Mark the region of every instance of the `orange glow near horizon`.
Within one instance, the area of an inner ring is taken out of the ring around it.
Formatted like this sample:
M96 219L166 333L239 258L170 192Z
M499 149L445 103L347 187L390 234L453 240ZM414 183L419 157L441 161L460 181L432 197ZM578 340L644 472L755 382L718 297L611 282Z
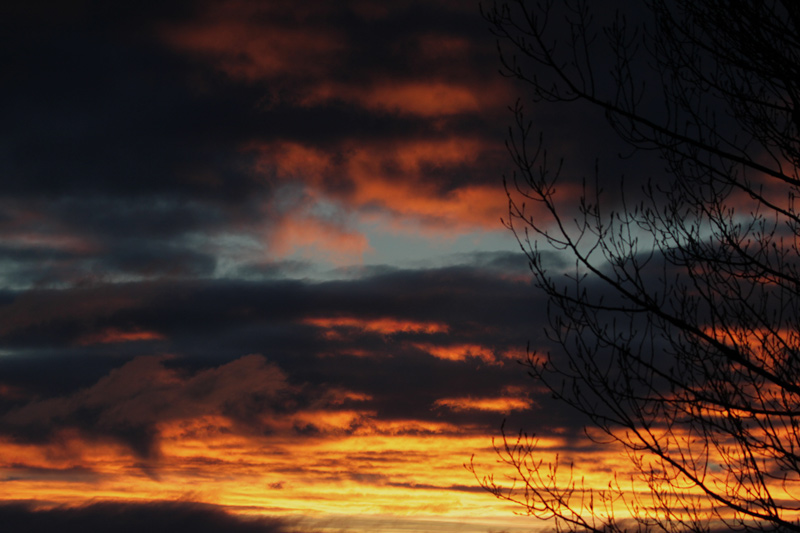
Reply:
M220 505L232 511L291 516L320 517L342 515L437 517L478 521L488 516L502 516L511 509L477 488L474 478L463 466L474 453L484 462L494 462L491 437L474 425L457 425L443 420L381 419L370 406L370 395L335 387L320 392L319 399L299 408L250 414L231 407L246 404L253 395L279 400L298 391L278 368L259 355L249 355L222 365L188 374L170 368L165 357L139 357L116 369L90 387L61 398L33 401L3 416L7 425L43 422L87 409L101 409L93 429L59 428L43 442L26 442L8 437L0 439L0 471L5 492L0 499L35 500L41 505L79 505L88 501L119 500L129 501L184 500ZM152 423L153 445L144 453L104 430ZM444 398L430 407L460 410L497 410L499 403L490 399ZM380 322L371 325L379 331L433 327L424 323ZM524 408L508 399L521 390L504 389L504 408ZM555 450L563 444L557 438L545 442Z
M0 470L6 475L6 486L16 499L35 499L55 503L76 504L91 499L115 499L140 500L184 498L236 508L261 508L274 514L309 513L396 514L461 515L475 504L482 509L492 508L493 501L480 493L466 493L458 488L472 483L462 464L472 451L487 447L486 437L452 434L452 426L410 422L385 425L373 420L372 427L354 434L319 438L265 438L236 434L226 420L207 418L173 422L161 428L162 445L158 459L143 462L119 446L81 440L74 435L65 435L58 447L25 446L5 441L0 444ZM349 423L349 416L332 419L330 427Z
M219 414L168 420L158 425L158 454L145 459L109 440L89 440L76 431L63 431L49 444L23 444L6 439L0 440L0 474L4 481L0 499L37 500L40 506L80 505L88 501L128 501L183 500L219 505L233 512L322 519L342 515L447 518L478 522L491 516L501 517L521 508L496 500L478 488L474 477L463 466L474 453L477 476L494 475L501 480L508 471L498 466L491 436L468 426L458 426L445 422L410 420L378 420L372 411L343 410L307 410L285 421L273 435L263 435ZM650 495L627 488L633 475L629 458L617 449L584 442L578 445L558 437L538 438L535 459L545 464L560 464L556 480L564 488L574 482L579 491L608 491L610 479L618 481L630 497L635 494L645 503ZM528 408L526 401L502 398L443 398L433 406L456 409L498 411ZM306 435L291 434L299 422L313 423L319 432ZM608 510L620 518L630 515L622 500ZM789 492L776 487L775 497L790 496ZM685 488L686 494L699 494L698 489Z
M117 499L135 501L187 499L268 514L318 516L342 514L481 518L510 512L511 506L498 502L475 487L474 477L462 467L474 452L485 461L493 461L489 436L445 424L398 421L386 423L375 420L355 433L306 438L249 436L237 433L229 421L221 418L207 417L162 424L159 458L143 462L117 445L81 440L76 434L65 435L59 447L25 446L6 441L0 442L0 470L6 478L5 486L15 499L34 499L52 504L79 504L88 500ZM336 420L331 427L348 420ZM558 446L557 440L546 444Z
M5 498L38 500L41 505L79 505L88 501L128 501L185 500L220 505L233 512L320 518L347 515L456 519L478 521L490 516L502 517L519 508L496 500L479 489L474 478L462 465L475 453L477 475L500 474L491 445L491 436L443 423L406 421L382 422L374 419L354 433L335 433L335 428L349 425L352 415L332 419L326 435L301 438L287 435L261 436L244 434L225 417L203 417L174 421L160 425L161 443L159 457L143 461L116 444L82 440L77 433L65 434L58 445L43 446L15 444L6 440L0 442L0 475L4 475ZM581 490L604 491L615 474L623 486L631 473L629 459L617 451L595 447L572 449L561 439L551 438L538 440L536 460L561 464L558 483L578 482ZM619 518L629 514L621 503L613 509Z

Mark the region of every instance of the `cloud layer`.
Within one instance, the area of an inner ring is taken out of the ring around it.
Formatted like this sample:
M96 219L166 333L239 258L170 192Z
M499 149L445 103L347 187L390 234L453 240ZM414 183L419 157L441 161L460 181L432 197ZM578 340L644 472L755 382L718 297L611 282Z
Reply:
M153 530L180 530L289 531L289 521L236 519L226 512L287 515L492 516L507 512L479 490L463 465L474 452L493 461L491 439L503 419L553 435L549 452L572 450L582 421L566 417L520 369L527 342L540 351L551 347L540 329L548 319L546 305L533 293L526 263L500 221L508 209L501 177L508 165L503 138L514 89L496 73L495 46L476 7L459 1L225 2L72 3L47 5L16 2L0 7L0 43L6 69L0 95L0 421L0 480L16 500L30 503L0 505L0 523L74 531L113 521ZM565 129L586 119L561 117Z

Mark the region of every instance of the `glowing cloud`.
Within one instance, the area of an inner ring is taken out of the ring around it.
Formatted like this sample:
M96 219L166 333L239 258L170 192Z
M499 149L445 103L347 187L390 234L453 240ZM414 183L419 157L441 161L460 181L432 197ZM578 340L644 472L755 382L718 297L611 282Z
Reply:
M108 328L99 332L87 334L79 338L75 343L79 345L84 346L95 344L106 344L142 341L165 340L165 336L155 331L137 329L127 330L123 330L116 328Z
M364 254L371 249L367 238L361 233L348 230L330 222L313 216L301 215L297 216L290 213L272 225L267 232L268 251L272 257L286 257L297 254L309 259L314 258L327 260L335 264L344 265L362 262Z
M476 344L460 344L445 346L436 345L428 343L415 343L414 346L419 349L428 353L434 357L445 360L456 361L462 361L468 358L477 358L481 359L487 363L495 363L496 359L494 351L487 347Z
M479 111L482 99L479 95L479 89L473 85L458 84L442 81L413 81L391 80L378 83L366 88L362 85L352 86L342 84L324 83L316 88L299 102L303 105L309 106L322 104L332 101L340 101L359 106L371 111L413 115L430 118Z
M396 319L387 317L374 319L363 319L355 317L320 317L304 319L304 323L329 330L328 334L337 335L335 330L342 329L353 329L365 332L376 333L383 335L390 335L398 333L422 333L426 334L445 333L449 331L449 325L438 322L425 322Z
M506 414L516 410L520 411L528 409L534 404L531 399L523 397L495 397L491 398L487 397L480 398L466 397L456 397L454 398L443 398L438 400L434 403L434 407L444 407L456 411L483 411L503 413Z
M312 31L299 21L292 25L266 22L280 17L287 7L279 2L259 3L235 1L213 3L197 20L180 25L163 27L161 34L163 40L176 49L201 56L212 61L216 68L234 78L249 81L268 79L278 76L292 78L313 78L326 75L338 63L336 58L347 50L344 44L345 36L330 27L317 27ZM303 11L296 4L291 7L293 16L303 18Z
M328 151L292 142L279 142L250 146L246 149L260 154L256 171L265 176L275 176L282 182L303 185L302 201L307 205L326 201L353 215L359 213L366 226L374 226L378 212L393 219L390 231L402 231L408 221L416 221L424 231L468 233L479 229L495 231L501 228L500 219L507 210L500 184L467 183L453 188L443 188L442 184L426 178L429 173L439 170L455 172L474 163L479 155L495 151L495 147L473 138L452 138L441 140L418 140L388 143L361 143L345 142L336 150Z

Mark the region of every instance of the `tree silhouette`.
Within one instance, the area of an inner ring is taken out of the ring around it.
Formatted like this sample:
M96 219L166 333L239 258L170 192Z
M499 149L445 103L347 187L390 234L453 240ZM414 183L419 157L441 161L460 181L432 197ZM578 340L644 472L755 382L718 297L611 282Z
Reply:
M558 104L596 108L633 153L620 164L641 175L636 157L656 154L647 176L634 176L641 187L608 191L608 179L599 169L584 180L579 201L568 197L566 161L553 165L541 135L536 135L521 102L512 107L515 119L507 145L516 169L506 180L512 228L529 259L536 286L549 296L548 335L560 349L545 353L528 350L527 370L557 398L588 417L587 437L622 444L634 469L632 491L625 480L613 480L605 490L588 490L567 465L541 461L533 435L504 436L496 451L511 472L512 484L482 476L480 483L498 497L520 504L529 515L554 520L557 530L619 531L623 530L706 531L716 529L800 531L800 213L795 203L800 194L800 3L789 0L649 0L634 14L595 12L590 2L544 1L532 5L523 1L494 4L482 11L497 38L503 73L522 82L537 109ZM571 261L569 270L547 262L552 249Z

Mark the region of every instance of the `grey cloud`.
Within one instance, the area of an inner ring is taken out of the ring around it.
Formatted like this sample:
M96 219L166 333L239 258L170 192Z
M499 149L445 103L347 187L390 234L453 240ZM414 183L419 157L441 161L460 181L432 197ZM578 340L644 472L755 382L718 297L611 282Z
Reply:
M222 508L210 505L190 502L157 502L143 503L105 502L76 507L58 507L50 509L39 509L23 503L0 504L0 521L3 525L3 530L9 533L50 533L55 530L64 533L82 533L87 531L123 533L174 533L178 531L190 533L218 533L222 531L233 533L281 533L296 530L290 522L276 518L244 518L227 513Z

